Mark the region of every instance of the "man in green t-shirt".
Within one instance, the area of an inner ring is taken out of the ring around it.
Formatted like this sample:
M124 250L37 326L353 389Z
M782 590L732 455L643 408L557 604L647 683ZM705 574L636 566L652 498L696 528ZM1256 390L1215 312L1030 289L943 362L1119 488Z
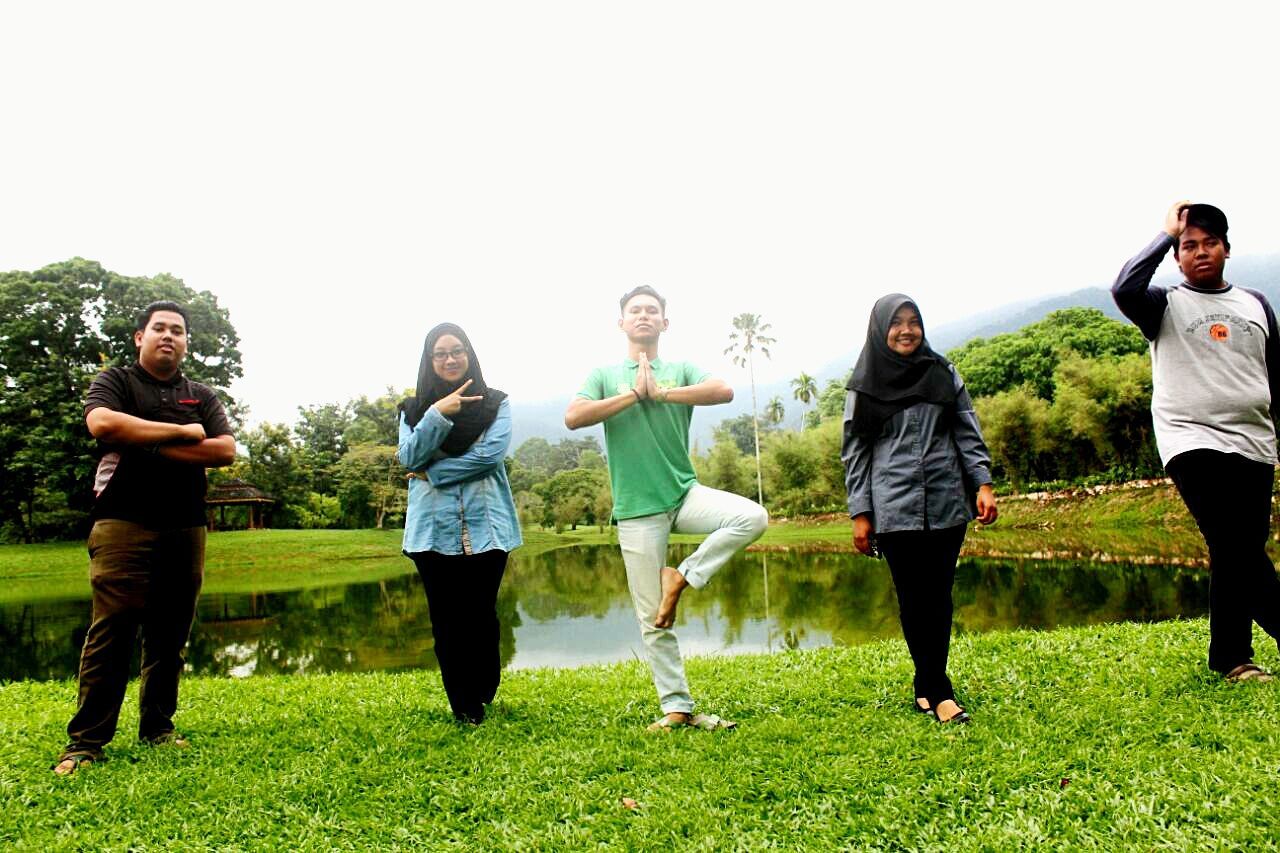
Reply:
M594 369L566 411L565 424L572 430L603 422L618 537L648 659L664 715L649 728L662 731L674 726L693 725L705 728L730 727L734 724L711 715L695 715L673 624L680 595L689 585L700 590L734 554L763 534L769 518L763 507L746 498L697 484L687 447L693 406L727 403L734 397L730 386L685 362L666 362L658 357L659 337L668 328L664 300L652 287L640 286L622 296L619 327L627 338L627 357L622 363ZM671 531L709 534L695 552L675 568L665 565L668 540Z

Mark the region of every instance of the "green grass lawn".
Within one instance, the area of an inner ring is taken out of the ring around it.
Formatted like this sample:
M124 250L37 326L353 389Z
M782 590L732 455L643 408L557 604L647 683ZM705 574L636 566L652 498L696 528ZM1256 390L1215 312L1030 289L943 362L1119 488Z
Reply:
M507 673L492 718L477 730L461 729L448 718L438 676L433 672L187 680L177 722L193 743L187 751L137 746L133 686L109 762L63 780L48 772L74 704L74 684L21 682L0 686L0 844L27 849L534 849L900 849L1003 850L1030 847L1069 849L1274 849L1280 736L1280 684L1229 686L1204 669L1207 623L1198 621L961 636L953 649L952 675L975 723L945 728L910 710L910 665L901 641L762 656L695 659L688 669L703 708L740 721L737 732L643 734L656 709L648 674L640 664ZM1260 643L1262 664L1277 665L1274 646Z

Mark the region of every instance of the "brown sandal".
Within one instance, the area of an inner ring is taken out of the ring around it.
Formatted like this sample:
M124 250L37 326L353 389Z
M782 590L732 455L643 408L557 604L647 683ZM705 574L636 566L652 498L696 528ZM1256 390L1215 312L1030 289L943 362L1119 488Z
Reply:
M1274 676L1253 663L1244 663L1227 672L1224 677L1228 682L1233 684L1254 681L1261 683L1266 683L1274 680Z

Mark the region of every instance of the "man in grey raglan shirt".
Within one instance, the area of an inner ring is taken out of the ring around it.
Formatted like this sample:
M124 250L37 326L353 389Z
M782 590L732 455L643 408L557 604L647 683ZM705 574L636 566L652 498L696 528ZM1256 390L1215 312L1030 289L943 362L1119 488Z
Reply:
M1153 380L1152 412L1159 456L1207 542L1210 555L1210 667L1232 681L1268 680L1272 677L1253 662L1252 621L1280 641L1280 580L1264 548L1270 531L1272 484L1278 449L1273 414L1280 409L1280 335L1272 308L1261 293L1230 285L1222 277L1229 250L1226 215L1214 206L1181 201L1170 208L1162 234L1125 265L1112 289L1116 305L1150 340ZM1151 287L1150 281L1170 247L1186 280L1171 288Z

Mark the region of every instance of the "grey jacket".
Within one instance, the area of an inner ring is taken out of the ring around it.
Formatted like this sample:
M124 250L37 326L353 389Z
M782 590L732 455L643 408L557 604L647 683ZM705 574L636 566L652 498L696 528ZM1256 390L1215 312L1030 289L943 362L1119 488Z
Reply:
M842 451L850 517L869 513L875 532L934 529L966 524L975 517L974 496L979 486L991 483L991 462L971 400L958 373L951 367L957 390L955 419L945 424L944 406L921 401L893 415L874 443L851 432L851 419L856 391L847 393Z

